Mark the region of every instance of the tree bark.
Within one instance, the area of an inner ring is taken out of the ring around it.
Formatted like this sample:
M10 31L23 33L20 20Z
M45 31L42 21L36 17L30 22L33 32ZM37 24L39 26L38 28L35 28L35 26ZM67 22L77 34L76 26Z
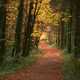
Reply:
M3 61L3 58L5 54L5 32L6 20L6 12L5 3L6 5L5 0L1 0L0 3L0 63L4 62Z

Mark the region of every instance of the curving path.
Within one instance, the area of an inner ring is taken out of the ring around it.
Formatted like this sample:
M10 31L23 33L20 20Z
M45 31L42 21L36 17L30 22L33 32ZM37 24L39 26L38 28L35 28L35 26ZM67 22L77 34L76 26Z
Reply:
M18 71L14 74L8 75L10 76L5 76L4 78L0 79L1 80L63 80L63 74L62 70L63 58L61 53L62 52L57 49L53 48L49 48L48 44L44 41L41 41L39 47L40 48L42 49L42 55L38 60L37 62L27 69L26 68L20 71Z

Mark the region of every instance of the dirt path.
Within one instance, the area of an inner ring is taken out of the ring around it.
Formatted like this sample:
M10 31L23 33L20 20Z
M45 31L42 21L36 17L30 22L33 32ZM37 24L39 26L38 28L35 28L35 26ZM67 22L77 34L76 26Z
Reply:
M34 64L29 68L27 70L26 68L20 71L18 71L14 74L12 74L8 76L6 76L2 79L0 79L1 80L63 80L63 78L62 67L61 69L63 61L60 51L54 48L49 48L47 42L46 44L43 40L43 42L41 42L39 47L44 50L42 50L42 55L40 59Z

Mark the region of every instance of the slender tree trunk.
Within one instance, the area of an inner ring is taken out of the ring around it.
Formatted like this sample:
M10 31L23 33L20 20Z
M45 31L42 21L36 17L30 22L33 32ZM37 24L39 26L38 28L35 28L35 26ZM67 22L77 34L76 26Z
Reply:
M71 34L71 49L73 54L75 50L75 44L74 46L75 40L74 42L75 36L75 31L76 21L75 17L76 15L75 10L76 12L76 5L74 5L73 1L71 5L72 13L72 21Z
M64 21L62 21L62 20L64 16L62 14L61 20L61 24L60 22L61 26L61 35L60 33L61 37L60 44L60 48L62 48L63 50L64 46Z
M58 27L58 34L57 45L59 49L60 47L60 37L61 39L60 35L61 37L60 32L60 27Z
M71 24L72 22L71 17L68 24L68 41L67 48L69 49L67 49L70 54L71 52L71 29L72 25Z

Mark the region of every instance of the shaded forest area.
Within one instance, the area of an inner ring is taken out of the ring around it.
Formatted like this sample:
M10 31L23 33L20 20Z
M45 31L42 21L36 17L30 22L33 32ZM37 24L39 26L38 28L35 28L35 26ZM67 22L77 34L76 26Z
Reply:
M80 41L80 7L79 0L1 0L0 3L0 66L2 66L1 69L2 71L2 67L6 65L11 64L20 63L22 59L29 56L35 48L38 50L38 42L39 44L41 34L44 32L48 34L48 42L50 45L54 45L54 46L63 50L64 50L65 53L70 53L71 56L72 54L74 59L75 58L74 64L79 68L80 66ZM51 30L46 29L49 27ZM35 38L33 43L33 38Z

